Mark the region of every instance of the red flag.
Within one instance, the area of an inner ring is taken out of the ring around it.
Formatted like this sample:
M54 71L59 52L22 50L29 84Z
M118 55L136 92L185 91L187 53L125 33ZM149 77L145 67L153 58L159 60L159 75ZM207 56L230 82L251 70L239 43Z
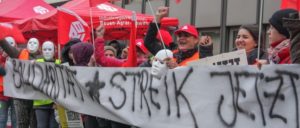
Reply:
M182 0L176 0L176 4L179 4L181 1Z
M10 36L14 38L17 43L26 43L26 41L23 35L19 29L11 24L7 23L0 23L0 31L1 29L0 36L0 40L4 39L5 37Z
M135 43L136 37L137 28L136 21L136 14L137 13L133 12L133 17L131 21L131 26L130 41L128 52L128 56L127 61L121 66L124 67L136 67L137 65L137 61L136 46L136 41Z
M89 0L90 6L90 7L94 7L98 5L99 4L110 1L108 0Z
M295 9L300 11L300 0L282 0L281 3L281 9L283 9L290 8Z
M82 41L85 42L89 40L90 38L90 29L87 23L79 16L75 13L71 11L64 8L58 8L58 42L63 45L72 38L78 38Z

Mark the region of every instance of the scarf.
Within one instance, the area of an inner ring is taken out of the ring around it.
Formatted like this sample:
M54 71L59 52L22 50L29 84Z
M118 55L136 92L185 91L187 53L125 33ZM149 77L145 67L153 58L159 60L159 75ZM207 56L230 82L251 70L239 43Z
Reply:
M176 58L176 62L179 64L180 63L186 59L192 57L198 50L197 46L196 48L192 49L186 51L178 50L178 52L174 53L174 58Z
M285 59L290 56L290 40L288 39L278 42L276 42L272 43L270 48L268 49L269 59L270 62L276 64L278 64Z

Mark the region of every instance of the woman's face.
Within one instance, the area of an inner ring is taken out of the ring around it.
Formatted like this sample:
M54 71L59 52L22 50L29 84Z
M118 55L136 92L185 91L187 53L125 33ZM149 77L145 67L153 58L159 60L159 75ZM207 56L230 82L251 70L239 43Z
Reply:
M247 53L248 52L249 52L253 50L257 45L256 41L254 39L248 30L247 30L243 28L241 28L238 32L238 34L235 41L236 48L239 50L241 49L245 49Z
M276 28L271 25L270 26L270 27L267 32L269 39L269 44L270 44L274 42L282 41L282 40L286 39L286 37L278 32Z
M114 52L110 50L105 50L105 53L104 53L106 57L113 57L111 58L115 57Z

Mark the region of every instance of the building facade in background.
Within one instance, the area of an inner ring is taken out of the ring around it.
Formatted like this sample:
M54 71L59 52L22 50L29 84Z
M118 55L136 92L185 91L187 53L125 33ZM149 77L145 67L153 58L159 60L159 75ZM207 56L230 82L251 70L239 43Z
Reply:
M175 2L178 0L118 0L113 3L129 10L133 10L137 12L149 14L153 15L149 3L149 1L154 11L160 6L170 6L170 17L177 17L179 20L181 25L188 23L196 25L199 31L203 35L209 35L213 37L214 45L214 54L231 51L234 47L234 40L236 36L239 26L245 24L259 24L260 4L261 0L182 0L179 4ZM274 11L280 9L280 4L281 0L264 0L263 13L263 29L265 33L268 27L268 20ZM66 2L68 0L45 0L48 2L53 4ZM264 44L266 47L268 45Z

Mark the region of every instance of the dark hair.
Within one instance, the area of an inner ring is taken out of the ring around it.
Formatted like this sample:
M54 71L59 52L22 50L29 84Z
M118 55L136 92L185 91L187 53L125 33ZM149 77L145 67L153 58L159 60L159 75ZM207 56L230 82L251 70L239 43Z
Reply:
M251 35L253 38L256 44L257 43L258 45L259 30L259 26L257 25L241 25L239 29L240 31L240 29L244 29L248 31ZM265 41L263 36L263 32L261 32L261 46L259 47L263 48L264 42Z
M63 63L66 62L68 62L70 66L73 66L74 64L72 59L70 58L69 57L68 53L69 53L71 46L80 42L81 42L81 40L77 38L73 38L69 40L65 45L62 50L62 57Z
M116 44L119 49L121 48L120 43L120 42L116 40L113 40L109 42L108 45Z

